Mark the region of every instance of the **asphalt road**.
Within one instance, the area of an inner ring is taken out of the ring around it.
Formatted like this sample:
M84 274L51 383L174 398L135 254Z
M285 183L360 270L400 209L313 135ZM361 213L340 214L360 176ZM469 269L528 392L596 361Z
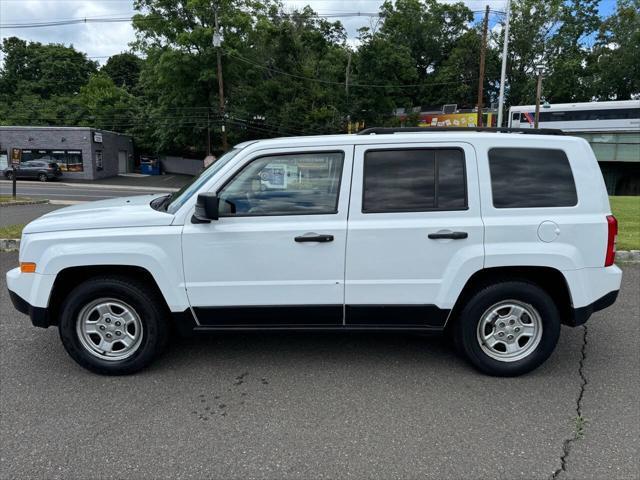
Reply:
M104 188L107 186L102 185L76 184L53 182L42 183L33 181L21 180L18 182L17 193L20 196L24 196L39 199L61 200L74 201L90 201L127 196L139 195L151 193L149 189L137 189L134 187ZM11 182L0 180L0 194L5 195L10 195L12 191L12 187ZM161 193L168 190L158 187L156 191Z
M66 355L55 329L42 330L31 327L27 318L11 309L4 284L0 285L0 475L4 478L237 478L310 479L321 478L546 479L550 478L637 479L640 429L639 287L640 266L627 266L622 294L614 307L594 315L586 328L564 328L557 350L544 366L529 375L513 379L491 378L478 373L457 357L442 339L414 335L328 334L230 334L176 341L167 353L146 371L130 377L102 377L81 369ZM575 440L577 407L587 420L583 437ZM17 264L17 254L0 254L1 272Z
M9 207L0 207L0 227L12 225L26 224L43 215L50 212L64 207L64 205L44 204L34 204L30 205L13 205Z

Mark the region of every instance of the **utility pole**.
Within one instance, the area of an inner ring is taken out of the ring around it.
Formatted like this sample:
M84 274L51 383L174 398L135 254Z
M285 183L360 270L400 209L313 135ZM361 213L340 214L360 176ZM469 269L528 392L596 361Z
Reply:
M210 125L210 115L209 108L207 105L207 156L211 156L211 144Z
M502 127L503 120L504 98L504 92L506 77L506 69L508 50L509 33L510 15L510 10L511 0L507 0L506 9L506 16L504 33L503 48L501 70L499 97L497 127Z
M352 55L350 50L348 54L348 59L345 76L345 89L347 105L347 120L348 124L347 128L347 132L351 134L351 127L350 106L349 89L350 75Z
M346 69L345 80L345 92L348 98L349 94L349 90L350 74L351 67L352 55L350 51L348 54L348 60Z
M483 105L483 86L485 74L485 62L486 48L488 25L489 15L490 9L488 4L485 10L485 14L483 26L482 43L480 53L480 67L478 83L478 91L477 114L477 120L476 124L480 127L483 126L483 119L482 115Z
M219 97L219 113L221 121L222 147L224 151L228 151L227 135L225 121L225 111L224 88L221 57L221 42L222 40L219 29L218 16L218 5L216 5L214 12L214 21L215 31L213 39L213 43L216 48L217 60L217 70Z
M538 75L537 82L536 99L536 103L534 123L534 127L536 130L539 126L540 105L542 89L542 81L545 68L544 65L537 65L536 68Z

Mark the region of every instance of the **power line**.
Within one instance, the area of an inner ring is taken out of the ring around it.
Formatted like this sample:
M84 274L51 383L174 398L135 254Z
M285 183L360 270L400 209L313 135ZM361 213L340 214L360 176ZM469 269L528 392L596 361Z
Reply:
M225 56L230 57L251 65L276 73L298 79L333 85L345 86L345 82L339 82L293 74L286 72L282 70L266 66L252 61L238 55L235 55L225 52ZM349 83L349 88L355 87L368 88L409 88L426 87L444 85L451 85L468 84L469 81L456 80L458 81L440 82L426 82L418 84L398 84L394 85L384 84L359 84Z
M73 18L57 20L36 21L21 23L10 23L0 24L0 28L14 29L21 28L43 28L69 25L101 23L125 23L133 21L133 17L108 17L104 16ZM344 18L359 17L380 18L385 16L380 12L361 12L314 12L312 17L329 18ZM277 15L267 15L268 18L281 18L288 19L298 17L304 13L299 11L292 13L281 13ZM137 22L151 22L160 21L165 18L159 15L155 16L150 14L149 15L140 17L135 20ZM490 10L493 14L503 15L506 13L498 10ZM484 13L484 11L471 10L473 14Z

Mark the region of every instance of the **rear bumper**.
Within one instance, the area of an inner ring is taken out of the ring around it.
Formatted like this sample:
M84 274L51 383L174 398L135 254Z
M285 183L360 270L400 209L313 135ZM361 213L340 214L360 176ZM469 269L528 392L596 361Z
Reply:
M566 324L574 327L582 325L587 322L587 321L593 313L604 309L614 304L619 294L619 290L615 290L608 293L589 305L573 309L573 313L572 317Z
M13 291L9 290L9 295L14 308L20 312L29 316L33 325L37 327L46 328L50 326L50 320L47 308L37 307L32 306L25 300Z

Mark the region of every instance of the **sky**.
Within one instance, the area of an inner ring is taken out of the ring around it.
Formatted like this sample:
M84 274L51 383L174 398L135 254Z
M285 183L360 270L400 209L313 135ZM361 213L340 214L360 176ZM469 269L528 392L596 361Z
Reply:
M134 38L134 31L129 23L91 23L40 28L22 29L0 28L0 38L16 36L26 40L71 45L103 64L109 56L129 49L128 45ZM36 22L89 17L93 18L98 17L128 16L134 13L133 0L0 0L0 24ZM301 8L308 4L318 13L351 13L356 12L377 13L384 0L282 0L290 8ZM374 19L366 17L348 17L340 19L347 30L351 42L355 41L358 27L369 26ZM505 10L506 0L462 0L472 10L480 11L488 4L492 10ZM612 11L615 5L615 0L601 0L601 13L606 14ZM449 3L454 0L440 0ZM477 20L482 16L478 13Z

